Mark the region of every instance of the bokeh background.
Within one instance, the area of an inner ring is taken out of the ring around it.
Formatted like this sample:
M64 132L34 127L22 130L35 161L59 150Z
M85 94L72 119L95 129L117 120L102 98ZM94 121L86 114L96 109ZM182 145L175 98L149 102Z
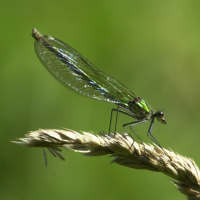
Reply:
M153 108L164 110L167 118L167 126L156 122L153 133L164 148L169 148L183 155L193 158L198 165L200 164L200 132L200 110L199 106L200 96L200 0L140 1L118 0L85 1L77 0L43 0L27 1L23 0L15 1L1 1L0 12L0 106L0 199L6 200L37 199L68 199L72 200L81 199L116 199L167 199L184 199L183 195L178 192L166 176L160 173L140 170L135 170L109 163L113 159L107 156L97 157L87 157L71 151L64 150L63 155L67 160L64 162L48 154L48 168L44 167L42 149L20 147L9 141L22 137L27 133L41 128L46 129L54 128L55 129L68 128L78 131L89 131L98 132L108 130L110 111L115 105L82 97L66 89L51 76L38 60L34 51L34 41L31 35L31 29L36 28L43 34L54 36L67 43L81 53L99 68L123 83L148 102ZM137 127L138 132L144 142L151 142L146 136L148 124Z

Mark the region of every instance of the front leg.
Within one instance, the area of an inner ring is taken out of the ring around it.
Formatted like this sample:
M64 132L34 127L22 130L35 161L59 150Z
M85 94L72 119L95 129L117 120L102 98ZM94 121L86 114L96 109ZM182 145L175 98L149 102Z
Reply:
M159 143L156 139L152 134L152 130L154 123L154 117L152 117L149 129L147 135L152 141L162 149L163 149Z

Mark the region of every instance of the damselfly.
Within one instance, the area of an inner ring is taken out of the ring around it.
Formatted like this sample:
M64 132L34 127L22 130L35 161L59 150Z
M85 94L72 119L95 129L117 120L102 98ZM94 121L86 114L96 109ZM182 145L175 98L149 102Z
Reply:
M137 96L129 89L124 85L115 79L100 70L96 67L89 61L79 53L71 47L63 42L51 36L41 34L35 29L32 30L32 35L35 39L35 51L39 59L49 72L62 84L73 91L87 97L103 101L114 103L117 105L117 109L112 109L110 121L109 132L110 134L110 130L113 112L125 114L137 120L136 121L127 123L123 125L126 131L130 134L127 128L128 125L132 131L133 131L140 141L141 141L138 135L134 132L133 127L140 124L150 121L150 125L147 134L149 138L159 146L161 147L158 142L152 134L152 130L155 118L162 123L166 124L165 116L163 111L157 110L152 110L145 102L142 98Z

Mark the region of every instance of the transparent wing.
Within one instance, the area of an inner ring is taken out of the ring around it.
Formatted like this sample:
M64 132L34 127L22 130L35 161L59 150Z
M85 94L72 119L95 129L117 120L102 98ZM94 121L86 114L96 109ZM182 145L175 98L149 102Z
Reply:
M79 53L71 47L63 42L51 36L44 36L39 33L36 29L33 29L32 35L35 39L35 50L38 57L43 64L50 73L61 83L68 88L84 96L99 100L111 102L118 104L127 106L129 101L134 99L136 97L134 93L129 89L121 83L97 68Z

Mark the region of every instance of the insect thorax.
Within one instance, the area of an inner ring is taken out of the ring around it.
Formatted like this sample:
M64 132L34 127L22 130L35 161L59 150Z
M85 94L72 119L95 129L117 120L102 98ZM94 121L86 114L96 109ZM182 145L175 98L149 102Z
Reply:
M145 102L141 97L138 97L133 100L129 102L129 109L133 116L135 118L139 120L141 120L145 119L149 120L152 114L152 112L149 108L147 104Z

